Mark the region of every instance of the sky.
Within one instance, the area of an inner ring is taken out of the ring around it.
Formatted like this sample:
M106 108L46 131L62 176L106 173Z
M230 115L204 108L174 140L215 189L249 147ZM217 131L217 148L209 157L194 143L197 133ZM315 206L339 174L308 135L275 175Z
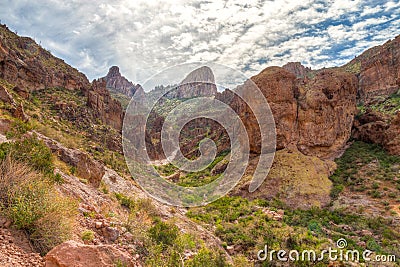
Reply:
M400 34L400 0L381 1L377 0L321 0L317 1L305 0L271 0L267 1L253 0L170 0L166 1L140 0L89 1L85 0L40 0L36 1L18 0L0 0L0 21L20 35L32 37L45 48L86 74L90 80L105 76L110 66L118 65L123 75L135 83L143 83L151 76L165 69L181 64L193 62L212 62L225 65L241 72L248 77L255 75L268 66L281 66L288 62L300 62L304 65L315 69L342 65L372 46L379 45Z

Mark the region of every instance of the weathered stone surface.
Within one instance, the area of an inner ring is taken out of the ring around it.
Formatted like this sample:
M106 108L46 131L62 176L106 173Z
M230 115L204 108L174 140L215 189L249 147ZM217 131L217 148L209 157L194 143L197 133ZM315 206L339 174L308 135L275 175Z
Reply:
M353 130L352 137L355 139L363 141L369 143L373 143L381 145L384 148L391 154L396 155L400 155L400 112L398 112L396 116L392 118L371 110L367 110L367 112L356 119Z
M311 156L307 156L298 151L295 147L290 147L276 152L274 162L268 176L262 185L253 193L248 193L248 186L251 176L245 175L244 182L233 191L233 195L240 195L252 199L262 198L269 199L278 198L290 207L295 208L307 209L313 206L319 207L326 206L330 201L330 194L332 183L329 178L336 167L335 162L328 160L322 160L316 157ZM255 166L256 162L250 161L251 166Z
M295 141L299 150L304 154L309 155L316 156L320 158L332 158L337 156L337 152L341 150L349 139L351 135L351 131L356 110L356 104L357 82L355 75L336 70L324 70L317 73L314 78L310 80L306 80L298 86L299 90L298 105L298 112L296 121L297 127L297 135Z
M380 46L374 47L368 50L350 62L347 66L351 66L351 68L354 72L359 73L359 95L361 100L367 103L371 101L378 96L387 96L398 91L400 87L400 36L398 36L393 40L389 41Z
M122 130L122 126L124 114L123 110L120 103L116 100L112 98L109 92L106 88L106 79L99 79L97 80L93 80L92 85L88 93L88 98L87 103L88 107L92 108L98 116L105 124L109 125L118 130Z
M11 124L12 124L11 120L2 118L0 120L0 133L2 134L6 134L10 129L11 131Z
M277 142L277 149L283 149L295 138L296 130L297 108L295 80L296 80L295 75L282 68L276 67L268 67L259 74L251 78L251 79L261 91L268 101L273 114L276 126ZM245 115L242 119L245 123L247 129L251 131L256 128L258 123L254 117L245 118ZM250 138L250 142L255 144L258 153L261 147L261 139L259 139L260 135L255 135ZM246 109L245 114L251 112ZM257 101L257 99L255 99L250 102Z
M134 95L139 95L144 96L144 91L140 84L135 85L131 82L129 81L123 76L121 74L118 66L112 66L109 70L108 74L103 78L107 81L106 85L107 89L113 90L114 91L125 95L129 97L131 97Z
M87 245L81 244L75 241L67 241L51 250L45 257L45 267L64 267L68 266L81 267L116 266L117 262L124 266L131 267L135 266L135 263L129 253L122 251L111 245Z
M14 91L20 96L25 99L28 99L30 95L29 91L23 88L21 88L17 86L16 85L13 89L13 91Z
M25 122L29 120L29 117L25 114L23 106L23 104L21 103L15 107L12 112L13 116Z
M338 151L344 147L351 134L351 129L356 109L356 102L357 80L355 75L337 70L326 70L320 71L311 79L296 79L295 75L282 68L276 67L271 67L266 69L259 74L251 78L267 99L273 114L276 126L277 150L283 149L293 143L303 154L325 158L331 158L336 156ZM218 99L229 104L240 116L248 131L251 151L255 153L261 153L261 137L259 130L258 122L247 105L237 97L232 97L232 93L226 92L217 95ZM250 99L250 105L257 102L257 99Z
M15 105L15 102L13 98L6 88L1 85L0 86L0 100L11 105Z
M35 132L38 138L44 141L45 144L63 161L72 166L76 167L76 174L80 177L88 180L89 183L95 187L99 186L103 176L105 172L104 166L99 162L93 159L87 154L79 150L75 149L70 149L63 146L59 143L39 133Z
M63 87L72 90L81 90L85 92L90 86L89 82L84 74L73 68L60 59L55 57L48 51L39 46L35 41L27 37L20 37L12 32L4 25L0 25L0 78L1 78L21 88L25 88L28 91L32 91L52 87Z
M176 89L169 92L166 96L173 98L188 98L210 96L214 96L217 92L217 88L215 84L215 78L213 73L211 69L207 66L203 66L193 71L186 76Z
M387 138L386 142L384 146L387 151L391 154L396 155L400 155L400 112L398 112L396 117L392 120L390 125L386 132L386 138Z

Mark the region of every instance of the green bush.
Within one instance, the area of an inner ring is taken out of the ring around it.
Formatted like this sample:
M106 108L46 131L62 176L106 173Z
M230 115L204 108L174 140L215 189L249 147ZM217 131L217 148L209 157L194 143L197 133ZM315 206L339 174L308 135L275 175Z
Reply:
M94 232L90 230L86 230L82 232L81 235L81 239L84 241L89 241L89 242L93 241L94 237Z
M4 143L0 144L0 160L4 160L7 155L9 155L14 159L23 162L27 164L34 169L46 175L52 175L54 171L53 158L51 151L43 142L34 137L30 137L22 140L19 140L12 143Z
M199 251L194 257L185 264L185 266L192 267L211 267L209 266L220 267L229 266L226 262L224 257L221 253L215 252L212 251L207 248L203 247Z
M32 130L32 126L28 123L24 122L23 121L19 119L15 119L12 123L11 128L6 134L6 137L10 139L11 138L18 138L29 131Z
M127 207L125 208L133 209L135 206L135 201L129 197L121 193L115 193L115 196L121 205Z
M158 219L155 223L148 231L150 238L157 243L163 246L163 248L173 245L178 236L179 232L179 230L176 226L169 223L164 222Z
M12 221L16 228L25 230L36 250L42 254L46 253L55 246L69 239L71 235L77 211L77 207L76 202L69 198L60 195L53 185L53 181L39 173L33 170L25 164L14 160L10 156L1 161L0 170L0 195L1 213Z

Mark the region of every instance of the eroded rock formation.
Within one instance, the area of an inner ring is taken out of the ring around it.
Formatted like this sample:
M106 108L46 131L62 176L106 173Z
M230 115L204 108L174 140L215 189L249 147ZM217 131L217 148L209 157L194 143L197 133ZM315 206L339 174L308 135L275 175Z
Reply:
M306 67L304 66L299 62L289 62L283 66L283 68L292 73L297 77L299 78L303 78L307 76L307 74L311 72L312 71L311 68Z
M374 47L366 51L346 65L344 66L349 70L359 75L359 96L362 101L366 103L370 102L375 98L381 96L387 96L398 91L400 87L400 36L398 36L393 40L389 41L382 45Z
M112 66L109 70L108 74L103 78L106 80L106 85L107 89L123 94L129 97L131 97L136 94L142 95L143 96L144 95L144 91L142 87L138 84L136 85L129 81L123 76L121 74L118 66Z
M124 113L121 104L116 100L112 98L109 92L106 88L106 79L99 79L97 80L93 80L90 90L88 92L87 106L93 109L98 116L104 123L113 127L118 130L121 130L123 121Z

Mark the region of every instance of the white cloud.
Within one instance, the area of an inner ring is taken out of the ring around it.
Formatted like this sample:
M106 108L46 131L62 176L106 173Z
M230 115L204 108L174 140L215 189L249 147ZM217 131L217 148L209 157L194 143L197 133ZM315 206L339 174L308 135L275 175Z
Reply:
M110 2L105 0L93 1L76 0L72 1L52 0L43 0L34 2L25 0L10 0L0 2L0 18L12 28L18 30L21 34L35 37L37 41L42 40L42 45L85 73L92 79L106 74L109 66L118 64L126 76L135 82L143 82L151 75L167 67L192 61L212 61L245 71L246 75L251 76L271 65L282 65L289 61L300 61L311 67L318 68L342 64L371 45L379 44L399 33L400 3L396 1L371 2L358 0L293 1L289 0L271 0L267 1L251 0L204 1L200 0L117 0Z

